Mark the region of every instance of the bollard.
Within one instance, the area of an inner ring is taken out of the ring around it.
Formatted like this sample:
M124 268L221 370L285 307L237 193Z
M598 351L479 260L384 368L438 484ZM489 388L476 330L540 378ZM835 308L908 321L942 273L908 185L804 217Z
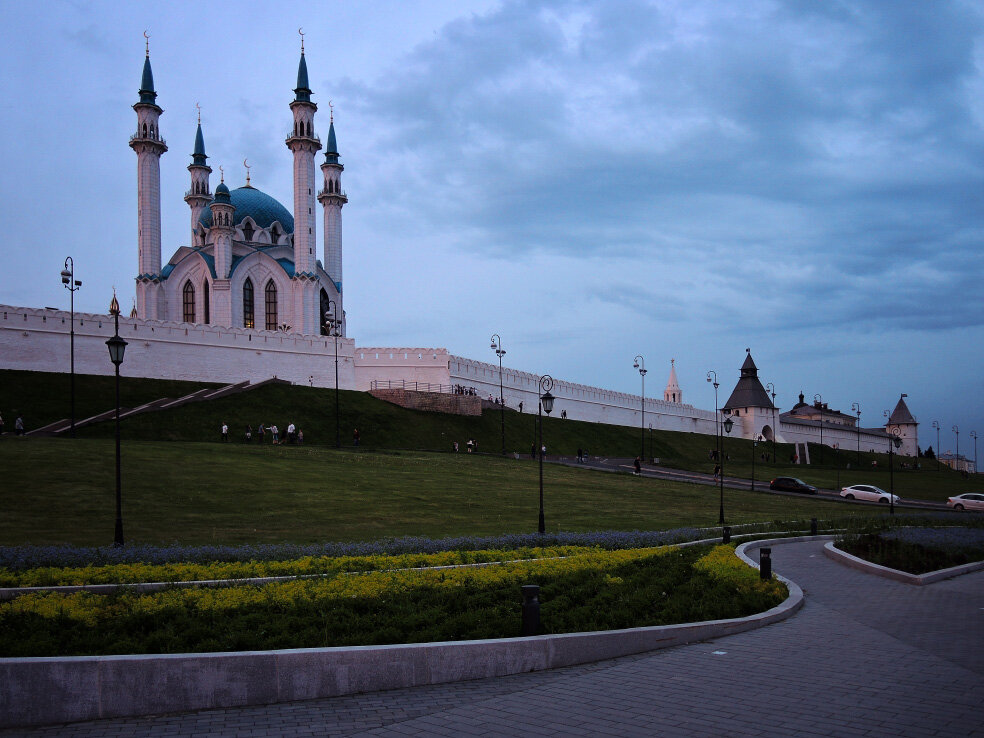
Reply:
M818 531L818 523L817 518L811 518L810 525L810 531L811 535L817 535Z
M767 580L771 579L772 575L771 548L764 547L760 549L760 578L763 580Z
M540 627L540 618L539 585L522 585L521 589L523 598L522 607L522 636L533 636L538 634Z
M723 543L729 543L731 539L731 526L723 526L723 532L722 536L723 540Z

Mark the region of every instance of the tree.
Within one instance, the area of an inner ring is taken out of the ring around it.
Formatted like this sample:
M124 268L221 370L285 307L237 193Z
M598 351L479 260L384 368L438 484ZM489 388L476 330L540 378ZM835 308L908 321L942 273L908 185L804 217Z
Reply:
M928 446L924 453L924 457L931 459L935 459L936 455L934 451L932 446Z

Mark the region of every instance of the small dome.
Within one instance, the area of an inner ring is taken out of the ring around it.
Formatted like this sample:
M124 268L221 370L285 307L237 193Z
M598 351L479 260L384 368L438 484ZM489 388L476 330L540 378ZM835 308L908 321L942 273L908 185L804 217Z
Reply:
M233 220L233 226L241 223L245 217L249 216L259 228L269 228L274 221L279 221L285 232L291 234L294 230L294 220L289 211L275 199L259 190L250 186L243 186L229 192L230 202L236 208ZM212 226L212 214L210 208L205 208L200 217L199 222L208 229ZM222 182L215 190L217 198L220 191L225 186Z

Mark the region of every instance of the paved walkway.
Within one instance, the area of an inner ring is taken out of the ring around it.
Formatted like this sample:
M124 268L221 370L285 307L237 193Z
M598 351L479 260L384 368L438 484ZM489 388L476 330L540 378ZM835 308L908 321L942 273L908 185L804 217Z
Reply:
M79 738L134 736L539 736L795 736L984 736L984 571L923 587L901 584L849 569L823 557L819 541L774 546L774 569L800 584L806 592L806 606L789 620L762 629L707 642L583 666L498 678L272 706L208 711L160 717L107 720L28 731L0 731L0 736L73 736Z

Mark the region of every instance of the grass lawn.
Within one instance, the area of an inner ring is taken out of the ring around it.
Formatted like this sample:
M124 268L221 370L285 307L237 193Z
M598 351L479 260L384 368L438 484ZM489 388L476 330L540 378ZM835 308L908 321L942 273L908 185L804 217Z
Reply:
M198 544L209 543L355 541L400 536L494 535L535 530L538 505L537 465L533 460L420 452L338 451L326 448L131 440L123 444L123 497L125 534L129 542ZM4 471L0 495L0 545L66 543L97 545L112 541L115 485L113 440L106 439L4 438L0 444L0 466ZM716 488L548 465L544 467L545 514L548 531L631 530L713 525L718 521ZM818 500L725 490L728 523L867 515L881 511L872 507L855 508Z

